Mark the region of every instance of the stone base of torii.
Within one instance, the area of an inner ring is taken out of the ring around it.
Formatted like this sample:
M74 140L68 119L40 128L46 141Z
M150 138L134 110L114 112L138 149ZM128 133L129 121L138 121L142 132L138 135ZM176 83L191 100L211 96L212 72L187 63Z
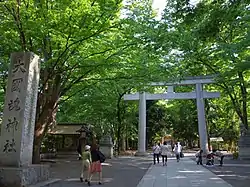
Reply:
M198 114L198 124L200 144L201 149L203 149L205 153L208 152L208 140L206 124L205 109L204 103L204 99L209 98L220 98L220 92L208 92L202 89L204 84L210 84L215 82L214 77L208 76L202 76L200 77L195 77L183 80L179 82L167 83L152 83L151 86L167 86L167 93L159 94L153 94L142 92L141 93L129 94L124 95L124 100L139 100L139 120L138 137L139 135L138 142L138 150L136 154L138 156L142 156L147 155L146 148L146 100L159 100L164 99L168 100L175 99L196 99L197 108ZM178 93L174 92L174 87L180 85L195 85L195 92L190 92Z

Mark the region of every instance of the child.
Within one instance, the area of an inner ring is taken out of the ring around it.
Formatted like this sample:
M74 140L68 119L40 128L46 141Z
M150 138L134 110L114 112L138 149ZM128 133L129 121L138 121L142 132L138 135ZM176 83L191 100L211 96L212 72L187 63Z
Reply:
M82 167L80 181L83 182L84 171L85 173L87 170L87 178L85 180L86 183L87 181L89 186L90 184L90 166L92 162L92 160L90 150L90 146L88 145L85 146L85 151L81 153L83 154L81 155L82 163Z
M209 155L208 153L206 157L207 161L206 165L214 165L214 155L211 153L209 153Z

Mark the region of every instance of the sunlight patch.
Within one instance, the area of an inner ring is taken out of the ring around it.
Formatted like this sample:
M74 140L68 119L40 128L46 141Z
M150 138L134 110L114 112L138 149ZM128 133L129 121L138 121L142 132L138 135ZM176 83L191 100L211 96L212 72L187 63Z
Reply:
M221 180L221 178L215 177L209 179L213 180Z
M192 170L194 171L188 170L190 171L186 170L184 171L183 169L183 171L179 171L177 172L184 173L204 173L204 171L198 170Z
M184 176L177 176L173 177L168 178L170 179L186 179L188 177Z
M112 164L108 163L101 163L102 166L112 166Z

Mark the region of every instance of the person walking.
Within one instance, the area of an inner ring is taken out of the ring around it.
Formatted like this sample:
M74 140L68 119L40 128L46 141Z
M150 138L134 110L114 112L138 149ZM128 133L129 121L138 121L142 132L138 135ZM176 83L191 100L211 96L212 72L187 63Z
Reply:
M179 142L175 144L174 150L173 150L176 156L177 162L181 161L180 160L180 155L182 151L182 147L180 143L181 142Z
M162 158L163 166L167 166L167 155L168 155L170 151L169 152L169 148L166 141L164 141L163 145L161 147L161 154Z
M153 161L155 166L156 162L156 158L158 163L159 163L159 159L161 151L160 142L159 144L155 143L155 145L153 147Z
M219 157L219 162L220 162L219 166L223 166L224 155L221 151L217 150L213 150L213 155L217 157L218 159Z
M197 164L198 165L203 165L202 159L203 155L203 150L198 151L195 155Z
M80 180L82 183L84 180L84 173L87 172L87 175L85 179L86 180L84 181L89 183L90 177L90 166L92 162L92 156L91 158L90 148L92 148L88 145L85 146L85 151L83 151L81 155L82 165Z
M89 185L90 185L92 177L93 177L93 174L98 173L99 179L99 180L98 184L101 185L102 183L102 167L101 162L104 162L105 158L101 158L104 157L102 153L101 154L99 150L98 149L96 143L94 146L93 144L91 151L92 163L90 167L91 174L90 176Z

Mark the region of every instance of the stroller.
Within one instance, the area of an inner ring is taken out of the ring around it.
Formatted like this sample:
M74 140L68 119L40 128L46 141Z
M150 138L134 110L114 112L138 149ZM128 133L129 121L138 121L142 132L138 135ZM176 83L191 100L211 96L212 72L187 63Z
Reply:
M206 165L214 165L214 155L212 153L208 153L210 154L207 154L206 159Z

